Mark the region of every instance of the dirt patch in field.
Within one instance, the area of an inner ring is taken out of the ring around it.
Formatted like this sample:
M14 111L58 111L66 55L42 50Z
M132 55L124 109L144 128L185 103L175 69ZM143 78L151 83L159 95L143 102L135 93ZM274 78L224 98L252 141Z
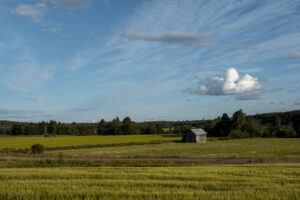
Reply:
M63 160L68 161L159 161L168 162L166 161L175 162L189 162L210 163L226 163L230 164L255 163L300 163L300 158L63 158ZM0 156L0 159L5 160L29 160L27 161L36 160L59 160L59 158L47 157L27 157L7 156Z

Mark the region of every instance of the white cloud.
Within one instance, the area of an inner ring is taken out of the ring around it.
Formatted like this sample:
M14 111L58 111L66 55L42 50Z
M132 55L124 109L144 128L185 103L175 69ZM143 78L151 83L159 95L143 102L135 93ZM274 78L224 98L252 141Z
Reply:
M258 93L262 92L262 88L259 82L258 78L255 78L247 74L240 78L239 74L235 68L229 68L225 73L224 78L222 77L208 78L200 79L200 83L201 85L195 88L188 89L187 92L192 94L201 95L235 95L237 99L254 99Z
M43 20L45 14L47 9L47 5L44 3L36 3L38 4L30 5L22 4L17 7L13 12L14 14L29 18L35 22L39 22Z
M290 54L286 57L289 59L299 59L300 57L300 52L296 52L291 54Z

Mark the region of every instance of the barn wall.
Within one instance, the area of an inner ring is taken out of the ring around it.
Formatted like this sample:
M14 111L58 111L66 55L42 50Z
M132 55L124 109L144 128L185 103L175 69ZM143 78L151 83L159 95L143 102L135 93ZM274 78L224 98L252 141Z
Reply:
M191 143L195 143L196 141L195 135L192 133L187 133L185 137L185 142Z
M207 135L201 135L200 138L200 142L203 143L207 142Z
M204 143L208 140L207 139L206 135L197 135L196 138L196 142L199 143Z
M200 135L196 135L196 143L200 143L201 142L201 138Z

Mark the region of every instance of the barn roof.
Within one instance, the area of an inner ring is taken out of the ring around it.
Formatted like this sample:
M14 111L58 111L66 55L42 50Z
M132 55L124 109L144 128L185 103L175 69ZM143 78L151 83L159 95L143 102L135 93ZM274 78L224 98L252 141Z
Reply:
M191 133L192 132L196 135L206 135L207 133L207 132L200 128L198 129L191 129Z

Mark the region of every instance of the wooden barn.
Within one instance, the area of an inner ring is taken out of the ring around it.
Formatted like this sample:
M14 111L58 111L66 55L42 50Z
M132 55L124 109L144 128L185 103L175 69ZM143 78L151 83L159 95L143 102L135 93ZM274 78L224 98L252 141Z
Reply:
M205 143L207 140L207 132L200 128L198 129L192 129L187 133L185 134L183 138L183 142L190 143Z

